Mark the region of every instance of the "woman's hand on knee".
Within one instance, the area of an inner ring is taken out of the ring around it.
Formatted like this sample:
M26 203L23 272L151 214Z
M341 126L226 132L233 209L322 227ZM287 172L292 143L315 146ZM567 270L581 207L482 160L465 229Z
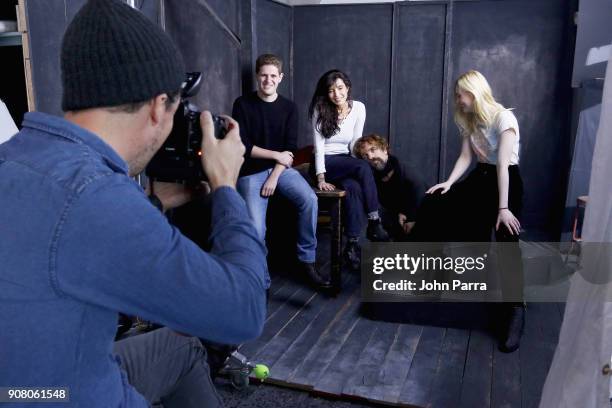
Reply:
M436 192L437 190L441 190L441 194L445 194L450 188L452 184L448 182L444 182L435 185L430 188L426 191L426 194L432 194Z
M506 208L506 209L499 209L496 225L496 231L499 230L500 223L507 228L511 235L519 235L520 231L520 223L510 210Z

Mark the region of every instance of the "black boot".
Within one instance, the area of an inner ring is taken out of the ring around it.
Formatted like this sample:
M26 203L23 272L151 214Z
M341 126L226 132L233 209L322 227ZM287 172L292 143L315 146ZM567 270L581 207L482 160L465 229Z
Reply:
M501 352L508 353L516 351L519 347L524 328L525 320L525 307L522 303L521 305L512 304L503 308L507 311L506 321L507 323L505 332L502 332L502 336L498 347Z
M376 219L372 219L368 220L367 233L367 237L369 241L376 242L389 242L389 236L387 232L383 227L380 218Z
M329 278L324 276L316 267L315 263L301 262L300 260L299 264L301 269L309 278L312 283L319 288L326 289L331 287L331 282Z
M357 240L349 240L346 245L345 250L345 255L346 261L350 269L355 271L360 269L361 257L361 249Z

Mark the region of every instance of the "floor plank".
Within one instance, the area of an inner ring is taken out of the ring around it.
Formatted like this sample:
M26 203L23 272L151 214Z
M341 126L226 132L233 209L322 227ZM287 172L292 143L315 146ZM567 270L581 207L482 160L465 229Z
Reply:
M522 350L520 349L512 353L503 353L499 351L497 347L494 347L493 356L493 367L491 397L491 408L510 408L521 407L521 370L520 363Z
M476 407L489 407L491 403L491 394L494 341L490 334L477 330L472 330L470 334L468 350L465 369L463 377L460 402L459 406L467 408Z
M398 402L418 406L425 406L429 400L440 359L444 357L441 355L444 338L447 330L443 328L424 326L409 370L407 379L403 385Z
M525 333L522 340L520 351L521 386L522 408L534 408L538 407L542 389L545 381L548 369L550 366L556 345L554 338L554 330L549 326L556 321L555 316L559 315L549 306L552 304L534 303L529 303L527 309L525 323Z
M325 369L336 355L346 339L350 334L360 318L357 314L359 303L357 297L352 297L350 302L345 303L327 327L321 336L306 356L300 365L287 380L292 382L302 384L309 387L313 387L320 377Z
M341 307L348 302L355 303L357 300L358 288L354 288L351 292L345 291L335 298L326 300L320 311L311 321L298 337L278 359L270 369L273 379L279 381L287 381L299 367L306 356L316 343L324 332Z
M280 288L286 284L287 280L284 276L272 276L271 278L271 282L269 290L269 294L272 295L276 293Z
M288 276L278 280L273 287L268 318L264 332L260 338L243 346L242 351L253 360L267 364L271 367L270 383L308 391L325 399L318 398L314 406L340 406L373 402L405 407L439 407L494 408L537 407L545 379L558 339L564 305L556 303L532 303L527 308L525 333L519 351L507 355L498 351L496 338L487 330L429 326L392 322L372 321L360 315L360 288L358 276L343 273L344 289L336 298L326 297ZM351 403L331 400L325 398L350 399ZM312 401L310 396L302 401Z
M268 299L267 308L267 322L271 318L273 314L299 291L304 289L304 285L301 284L290 279L285 279L285 282L280 286L279 286L275 292L271 292Z
M314 389L319 393L332 394L336 395L340 394L349 376L352 374L358 360L364 348L374 333L376 324L372 321L360 318L353 327L348 337L342 344L338 352L322 373L318 380L314 385Z
M372 388L369 399L373 401L384 401L390 403L397 403L412 362L423 331L423 326L419 326L406 324L401 324L398 329L396 338L391 346L384 362L380 368L378 373L377 382Z
M316 293L309 288L298 286L294 292L279 306L269 315L266 324L262 333L256 340L245 344L240 347L240 352L249 358L257 354L274 336L280 330L290 321L292 317L296 315L303 306L310 302ZM273 301L271 296L270 305Z
M381 367L396 337L400 325L395 323L378 322L370 339L361 353L357 362L353 370L349 375L347 380L342 389L342 394L347 395L358 395L368 399L372 398L373 389L380 381L378 377Z
M277 361L280 357L300 335L319 312L321 308L326 300L319 294L313 294L309 301L294 314L287 322L254 357L257 362L271 366Z
M429 404L434 408L444 408L457 406L461 393L466 356L469 340L469 330L448 328L446 332L441 353L442 357L438 361L438 366L432 389Z
M299 309L262 349L256 354L255 359L259 362L271 366L285 353L296 339L301 336L314 320L326 306L332 308L337 306L348 299L348 295L346 291L335 299L333 299L321 293L314 293L307 303L300 307ZM273 378L278 378L277 374L273 374Z

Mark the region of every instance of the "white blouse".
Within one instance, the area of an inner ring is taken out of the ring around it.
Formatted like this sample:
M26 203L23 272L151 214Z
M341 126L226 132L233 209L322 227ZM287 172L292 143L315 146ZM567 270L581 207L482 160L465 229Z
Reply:
M325 155L345 154L349 153L352 154L352 149L355 142L362 136L366 115L365 105L358 101L353 101L351 110L345 119L339 125L339 131L330 138L326 138L321 134L317 128L316 123L318 116L318 111L313 115L312 124L314 140L315 166L317 175L326 172L325 165Z

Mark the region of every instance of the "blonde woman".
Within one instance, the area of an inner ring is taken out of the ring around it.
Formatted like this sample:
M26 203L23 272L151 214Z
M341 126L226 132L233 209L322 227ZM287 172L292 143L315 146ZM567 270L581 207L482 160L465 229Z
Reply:
M437 218L435 228L428 222L430 232L420 231L431 240L433 234L439 234L435 240L474 242L489 242L493 231L498 242L518 242L521 227L519 219L522 208L523 185L519 170L520 129L516 118L510 109L506 108L495 100L488 82L480 72L472 70L460 76L455 83L455 112L454 117L462 138L461 152L448 179L430 188L426 193L439 196L432 199L437 203L430 206L428 219ZM511 352L518 349L524 323L524 306L522 300L523 274L519 245L511 245L508 254L509 261L504 257L504 268L512 273L502 273L502 288L506 302L500 309L504 313L502 337L500 343L500 351ZM457 182L470 166L475 155L478 164L463 181Z

